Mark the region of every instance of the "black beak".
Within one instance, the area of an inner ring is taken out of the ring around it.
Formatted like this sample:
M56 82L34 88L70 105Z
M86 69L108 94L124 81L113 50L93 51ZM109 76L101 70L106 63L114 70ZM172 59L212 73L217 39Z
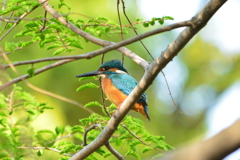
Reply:
M75 76L78 77L83 77L96 76L100 75L104 73L105 72L101 71L95 70L97 71L94 71L82 74Z

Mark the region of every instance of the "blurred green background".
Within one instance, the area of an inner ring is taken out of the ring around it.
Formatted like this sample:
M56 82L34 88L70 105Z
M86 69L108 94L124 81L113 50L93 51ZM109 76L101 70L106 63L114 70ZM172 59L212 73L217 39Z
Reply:
M195 142L204 138L207 131L206 113L221 99L220 96L230 87L240 79L240 51L233 54L223 53L216 44L205 40L201 33L194 37L172 62L168 64L164 71L170 87L172 96L179 107L183 114L179 113L173 103L163 76L161 72L146 92L148 96L149 111L152 121L148 122L144 117L137 113L130 111L129 115L139 118L143 120L148 131L154 135L162 135L166 136L166 142L174 147ZM76 93L76 89L81 85L92 80L88 80L79 82L76 75L95 70L99 67L101 60L101 55L92 59L75 61L52 69L31 78L27 80L38 87L62 96L75 100L82 104L85 104L91 101L97 101L101 102L101 93L99 89L86 89ZM47 103L54 108L39 116L33 125L38 129L49 129L54 130L55 126L79 124L79 119L88 117L89 113L82 109L76 106L48 96L37 92L29 88L22 82L17 84L36 97L38 101ZM83 19L94 18L100 16L104 16L118 22L116 7L116 1L105 0L99 1L90 0L70 1L66 1L71 7L71 18L76 19ZM179 35L179 30L165 33L142 40L155 58ZM47 57L52 57L53 50L38 49L37 45L31 45L23 49L9 55L12 62L22 61ZM139 9L141 4L133 0L125 3L127 13L132 22L137 18L141 18L145 17L144 13ZM139 81L145 71L126 56L124 64L131 76ZM139 42L126 46L131 50L146 60L152 62L151 58L141 44ZM83 42L84 46L84 50L76 50L70 53L61 53L60 56L69 55L76 55L86 53L101 48L101 47L94 44ZM13 41L28 40L28 37L14 39L13 36L23 29L21 25L13 30L0 44L2 47L6 41ZM122 59L121 54L116 51L111 51L105 55L105 61L113 59ZM138 33L142 33L162 26L156 25L145 29L142 25L137 25ZM100 38L115 42L121 41L120 36L115 34L111 37L103 36ZM25 65L17 67L22 75L26 74L26 70L32 65ZM43 13L43 9L40 7L28 16L33 17ZM34 65L36 69L54 62L45 62ZM18 77L9 68L5 71L13 78ZM123 36L126 39L136 35L130 30L128 34ZM91 109L102 115L101 108L97 107L92 107ZM57 153L48 152L52 154L46 155L41 159L48 159ZM125 17L121 14L122 24L128 24ZM52 5L56 5L58 1L52 0L48 3ZM167 21L165 25L178 21L173 21ZM66 13L69 11L62 9L61 13ZM161 17L165 15L155 15L155 17ZM202 4L195 8L199 10ZM161 4L164 5L164 0ZM152 155L145 155L150 157Z

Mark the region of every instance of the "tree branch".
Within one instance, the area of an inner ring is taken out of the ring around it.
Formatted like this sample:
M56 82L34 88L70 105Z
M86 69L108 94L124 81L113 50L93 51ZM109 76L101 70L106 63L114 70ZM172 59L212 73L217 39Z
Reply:
M118 151L117 151L113 148L109 142L109 140L105 145L106 147L114 156L120 160L123 160L125 158L119 154Z
M70 160L80 160L85 158L102 146L106 144L122 120L124 118L131 108L150 85L159 73L178 53L189 41L196 33L200 31L200 29L204 27L209 20L215 13L227 0L210 0L199 13L192 18L193 25L192 27L188 27L184 30L181 33L174 42L171 43L167 48L155 61L150 64L145 73L143 77L138 84L131 93L122 104L121 106L110 120L104 129L95 140L72 157Z
M150 145L151 144L148 144L142 140L141 139L140 137L139 137L135 134L129 129L126 127L128 126L122 125L121 126L126 129L129 133L142 143L142 144L152 148L152 149L162 152L161 150L155 147Z
M101 124L93 124L93 125L86 129L84 133L84 138L82 146L87 146L87 136L88 132L97 127L101 129L102 131ZM120 160L123 160L124 159L123 156L122 156L110 145L109 140L105 145L108 150L117 158Z
M161 160L211 160L218 160L222 159L240 147L240 136L239 132L240 124L240 120L239 120L234 123L234 124L227 128L222 131L216 135L206 140L190 146L178 149L177 152L172 152L161 158L158 159Z
M111 42L111 45L108 46L104 48L94 51L79 55L69 56L50 57L46 58L19 62L13 63L14 66L24 65L28 64L32 64L42 62L50 61L63 60L70 59L74 60L83 59L89 59L104 53L108 52L112 50L117 49L120 47L124 49L129 50L126 48L121 46L127 46L125 45L131 44L142 39L158 34L165 32L170 31L174 29L183 27L190 26L192 25L192 21L183 21L181 22L172 24L168 26L162 27L139 35L125 40L117 43ZM135 59L139 59L137 62L139 64L144 68L145 68L149 65L148 64L145 60L140 60L139 58L141 58L140 57L132 52L131 53L123 52L123 54L124 54L133 60ZM8 65L4 65L4 68L8 68L10 66Z
M62 60L54 63L41 68L35 71L34 75L41 73L50 69L66 63L74 61L78 59L89 59L97 56L110 51L121 47L124 50L130 51L126 48L121 46L130 44L144 38L160 33L167 31L169 31L176 28L188 26L192 24L192 22L190 21L184 21L182 22L176 23L171 25L153 30L139 35L120 42L118 43L113 43L112 41L112 45L106 47L98 50L75 56L52 57L51 60L57 60L64 59ZM148 65L148 62L144 60L140 57L132 52L131 53L125 52L123 52L124 54L139 64L144 68L146 69ZM0 86L0 91L6 88L15 83L17 83L23 80L31 77L27 74L20 77L14 79ZM22 62L16 63L19 65L25 63L32 64L40 61L38 60L32 60L34 61ZM40 60L43 62L44 61L49 61L50 58L45 58Z

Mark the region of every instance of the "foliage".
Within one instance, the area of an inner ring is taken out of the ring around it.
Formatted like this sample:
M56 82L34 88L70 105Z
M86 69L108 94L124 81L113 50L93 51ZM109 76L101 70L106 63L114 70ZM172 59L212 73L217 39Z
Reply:
M60 154L65 155L60 159L68 159L68 156L73 154L84 147L78 143L74 143L71 139L77 139L84 143L84 134L88 128L98 123L98 128L91 130L87 133L86 143L89 143L95 139L100 133L110 118L94 113L87 118L81 119L79 120L80 124L73 126L57 126L54 131L46 129L36 131L31 127L31 123L41 114L47 109L53 109L52 107L48 107L47 104L37 102L34 97L24 91L19 87L15 86L9 95L0 94L1 117L0 122L0 134L1 141L0 145L1 153L1 158L6 159L12 156L16 159L40 156L44 155L44 149L57 151ZM138 159L141 159L141 154L154 150L160 151L160 155L162 151L166 151L173 148L165 143L163 136L152 136L145 128L142 121L131 116L127 116L118 128L111 139L110 144L118 147L127 146L127 151L124 156L132 155ZM112 155L107 149L100 148L93 154L86 159L98 159L98 154L103 158L105 158ZM85 105L87 107L94 105L100 106L99 102L91 102ZM113 109L112 105L108 109ZM113 110L109 111L109 112L113 113ZM141 152L137 151L141 149Z
M28 93L23 91L20 87L15 86L12 90L9 95L5 95L2 93L0 93L0 142L1 140L0 147L0 158L3 159L11 158L18 159L23 159L27 157L32 155L33 152L30 150L24 150L19 147L23 146L32 146L37 145L41 143L42 139L38 141L37 137L31 125L34 120L47 109L54 109L50 107L45 103L41 103L37 102L33 96Z

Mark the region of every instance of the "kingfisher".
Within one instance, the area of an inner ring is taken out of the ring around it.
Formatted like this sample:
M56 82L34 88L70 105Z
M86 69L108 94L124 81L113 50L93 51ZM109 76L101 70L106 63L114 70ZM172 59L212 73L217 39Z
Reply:
M78 77L99 76L102 78L101 85L102 89L108 100L114 104L119 108L123 102L132 91L137 85L138 82L132 77L128 74L128 72L124 67L122 63L122 61L116 59L105 62L98 69L98 70L75 76ZM149 113L148 112L147 97L146 93L143 93L136 103L134 105L131 110L133 110L140 113L146 118L150 121Z

